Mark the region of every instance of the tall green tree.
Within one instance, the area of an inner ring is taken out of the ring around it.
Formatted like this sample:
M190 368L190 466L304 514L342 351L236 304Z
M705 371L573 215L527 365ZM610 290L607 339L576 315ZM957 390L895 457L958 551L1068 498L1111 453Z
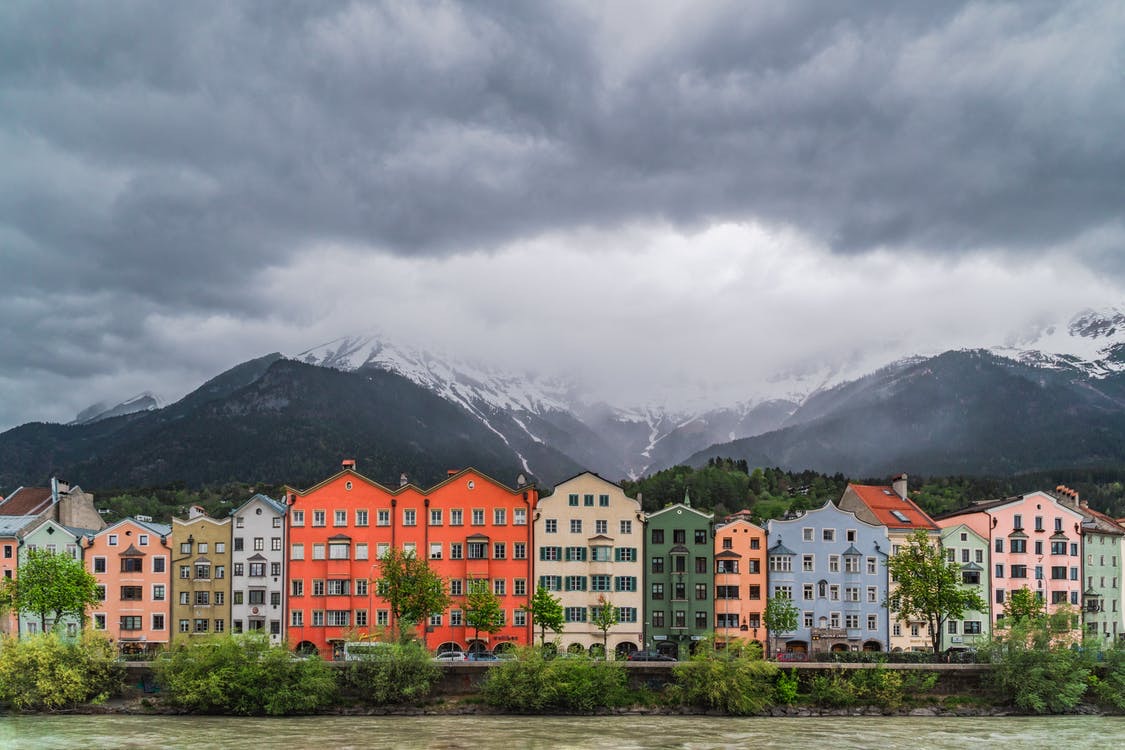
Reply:
M557 633L561 633L564 628L564 614L560 599L553 596L544 586L539 585L527 605L522 608L530 615L533 625L539 627L541 631L541 646L545 645L545 635L548 628Z
M52 617L56 624L65 616L72 616L84 623L86 610L98 602L97 581L84 567L81 562L65 554L36 549L28 551L26 560L18 566L16 579L4 579L0 594L0 610L33 613L39 617L41 631L45 631L48 618Z
M891 580L896 584L885 604L903 622L922 620L928 625L932 648L935 655L940 649L941 634L947 621L961 619L966 610L986 611L988 606L975 589L962 585L960 566L946 559L943 546L933 541L924 530L917 530L910 536L906 545L901 546L899 552L888 559L887 565Z
M400 641L407 642L417 624L430 616L444 612L449 606L450 600L444 580L433 570L425 559L418 558L413 552L406 552L392 547L379 559L380 575L376 582L376 593L386 600L392 617L392 628L396 629Z
M602 632L603 657L608 659L608 631L619 622L617 610L611 601L607 600L604 595L599 595L597 605L591 608L591 623Z
M1044 621L1046 617L1045 603L1033 590L1025 588L1011 590L1004 611L1006 626L1010 627L1018 625L1035 625Z
M798 610L789 597L782 594L778 594L773 597L768 597L763 619L770 637L774 642L776 654L776 639L779 633L792 631L796 629L798 620Z
M474 628L474 640L479 640L479 633L483 631L491 635L497 632L504 626L504 614L499 600L491 588L487 579L475 579L469 581L464 618L467 625Z

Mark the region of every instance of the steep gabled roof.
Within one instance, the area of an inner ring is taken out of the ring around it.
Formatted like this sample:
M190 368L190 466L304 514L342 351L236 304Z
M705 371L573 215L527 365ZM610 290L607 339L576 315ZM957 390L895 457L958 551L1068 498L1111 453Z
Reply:
M918 505L908 498L902 498L894 490L893 486L863 485L849 483L848 487L875 516L879 522L891 529L920 529L928 531L936 531L940 528Z
M12 516L37 515L48 509L54 500L51 488L27 487L20 487L0 503L0 515Z
M268 507L278 514L283 515L287 513L288 507L282 502L263 494L259 493L254 495L237 507L231 510L229 515L233 516L238 514L243 509L256 501L260 502Z

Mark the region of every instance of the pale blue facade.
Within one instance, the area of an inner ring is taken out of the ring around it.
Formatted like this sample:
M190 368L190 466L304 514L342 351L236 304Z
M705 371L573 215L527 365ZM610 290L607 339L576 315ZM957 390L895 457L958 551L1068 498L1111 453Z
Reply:
M767 525L768 543L767 558L769 596L788 595L799 612L797 627L792 633L770 633L779 651L816 653L831 651L886 651L889 640L889 618L885 605L888 583L886 561L890 546L886 528L861 521L852 513L839 509L829 501L821 508L809 511L796 518L770 520Z

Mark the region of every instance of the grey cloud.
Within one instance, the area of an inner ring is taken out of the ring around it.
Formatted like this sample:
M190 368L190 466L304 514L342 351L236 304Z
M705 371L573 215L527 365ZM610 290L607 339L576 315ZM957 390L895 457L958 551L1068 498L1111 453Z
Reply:
M0 268L9 290L0 301L0 360L49 369L52 348L84 353L98 366L106 343L138 337L143 316L180 310L262 315L262 301L246 289L261 269L284 265L316 243L339 241L409 256L485 250L545 232L656 221L692 228L719 220L750 220L803 230L838 253L902 247L925 252L1039 252L1119 221L1125 200L1125 144L1118 133L1125 118L1125 12L1115 2L693 4L683 26L623 62L616 42L647 27L606 29L595 10L565 4L247 3L9 3L0 8L0 161L17 165L0 182ZM1121 274L1120 254L1099 245L1085 255L1089 262ZM68 303L29 315L35 299L64 294ZM97 319L101 337L65 321Z

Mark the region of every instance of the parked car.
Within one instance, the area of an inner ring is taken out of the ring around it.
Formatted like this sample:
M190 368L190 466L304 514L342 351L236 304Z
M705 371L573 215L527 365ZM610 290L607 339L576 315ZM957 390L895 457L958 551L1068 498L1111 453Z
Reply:
M465 653L461 651L447 651L438 654L434 657L434 661L445 663L448 662L466 661L467 657Z
M674 657L654 651L639 650L631 653L628 657L628 661L644 661L673 662L678 661Z
M472 652L468 654L468 661L499 661L499 657L489 652Z
M781 652L776 655L776 660L783 662L804 662L809 660L809 655L805 652L794 651L792 652Z

